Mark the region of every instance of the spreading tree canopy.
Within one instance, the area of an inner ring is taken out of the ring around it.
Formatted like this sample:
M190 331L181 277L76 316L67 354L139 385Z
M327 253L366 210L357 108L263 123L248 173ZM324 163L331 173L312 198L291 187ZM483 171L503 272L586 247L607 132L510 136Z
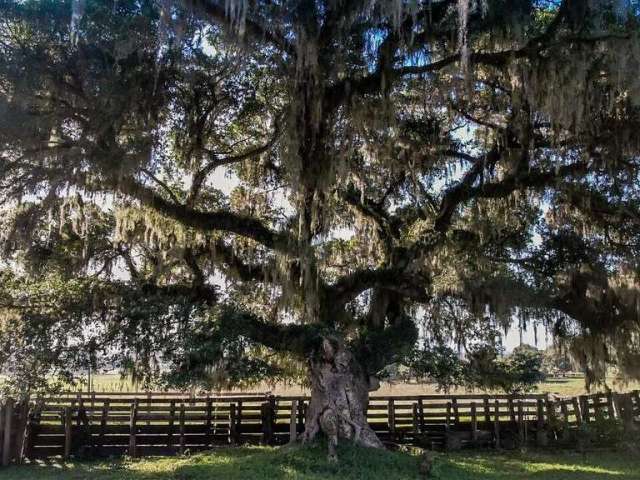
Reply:
M640 378L640 196L640 77L639 4L629 0L77 0L0 0L0 191L3 250L0 336L5 373L57 374L64 378L70 367L109 359L147 378L156 374L173 383L241 381L305 371L312 390L305 439L321 431L372 446L381 445L363 417L367 396L388 364L408 362L429 367L441 364L444 347L459 344L473 358L494 358L498 332L517 316L522 324L540 324L564 342L593 380L602 380L608 363L628 378Z

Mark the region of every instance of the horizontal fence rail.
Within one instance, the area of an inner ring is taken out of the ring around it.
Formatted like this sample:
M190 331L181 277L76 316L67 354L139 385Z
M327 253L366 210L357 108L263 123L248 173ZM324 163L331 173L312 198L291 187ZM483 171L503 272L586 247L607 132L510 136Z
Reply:
M252 443L276 445L294 441L305 429L305 415L309 398L304 396L275 396L267 394L231 394L208 396L162 393L70 393L38 398L19 403L4 398L0 412L0 452L3 465L28 459L52 457L129 455L133 457L153 455L170 455L209 449L219 446ZM505 447L533 442L545 446L550 439L576 430L583 424L605 419L619 419L631 429L640 418L640 391L625 394L609 393L566 398L537 394L519 396L466 394L462 395L370 396L367 412L368 422L383 441L439 448L457 449L465 445Z

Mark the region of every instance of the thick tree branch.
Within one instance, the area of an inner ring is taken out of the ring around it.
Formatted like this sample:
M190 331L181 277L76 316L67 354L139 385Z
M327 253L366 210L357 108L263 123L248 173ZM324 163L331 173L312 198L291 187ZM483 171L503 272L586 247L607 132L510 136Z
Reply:
M383 61L374 73L358 78L347 78L333 86L327 93L327 108L332 109L342 104L351 96L381 93L383 84L388 90L394 82L406 76L427 74L437 72L460 61L462 55L458 52L423 65L406 65L394 68L389 68L390 59L394 58L394 54L390 52L384 52ZM469 57L469 63L489 66L497 68L503 68L513 61L525 58L533 58L539 55L548 48L574 44L591 44L614 39L630 39L630 35L620 34L597 35L588 37L572 35L553 41L566 15L566 2L562 2L554 19L546 30L540 35L531 39L523 47L492 52L472 52Z
M268 248L285 252L289 251L290 247L294 242L284 233L274 231L255 218L226 211L217 211L207 212L191 208L187 206L170 202L161 197L152 189L141 184L131 177L122 177L114 186L117 190L138 200L141 204L173 219L186 226L194 228L200 231L225 231L249 238Z
M279 123L277 122L274 132L270 140L264 144L247 150L237 154L223 157L219 157L212 152L208 152L211 158L207 164L194 175L189 195L187 199L187 205L192 206L209 174L219 167L241 162L250 158L258 156L272 148L280 135Z
M527 172L512 174L498 182L481 184L483 185L473 186L474 182L479 178L483 162L477 162L467 173L461 182L452 187L445 193L438 216L435 222L435 230L442 233L448 230L453 215L458 206L474 198L503 198L522 188L540 188L552 185L557 180L572 175L584 174L588 172L588 165L583 162L577 162L559 167L553 170L533 169Z
M226 244L222 240L218 240L213 246L214 256L214 260L226 266L232 276L242 281L263 281L266 276L265 274L266 266L260 265L252 265L245 262L234 252L232 247Z
M192 272L194 280L193 281L194 285L202 286L205 282L205 276L202 270L198 264L196 256L191 248L186 248L184 254L184 258L185 262L189 268Z
M474 184L481 176L486 165L495 164L499 158L500 152L494 148L483 158L477 160L458 183L448 189L445 193L441 202L439 212L435 222L435 230L442 233L446 231L450 225L452 217L455 211L460 204L471 198L470 193Z
M396 292L419 302L427 302L430 298L427 292L428 280L415 274L409 274L401 269L393 268L380 268L378 269L367 269L359 270L349 275L344 276L335 283L327 287L327 291L336 308L340 308L363 292L371 288L384 288Z
M210 306L214 305L218 299L218 293L215 287L206 284L192 285L181 284L161 285L153 283L143 283L141 286L142 293L146 295L157 295L170 298L181 297L188 299L194 303L203 303Z
M600 222L605 225L611 225L618 226L625 224L640 226L640 212L632 202L628 202L622 201L616 202L609 200L606 196L599 192L592 190L581 184L574 183L570 183L559 187L562 194L562 200L575 208L588 214L591 218Z
M178 199L168 185L147 169L142 169L141 171L150 178L159 186L165 191L171 200L175 203L180 203Z
M390 217L381 205L372 201L372 200L362 196L360 191L354 186L350 185L348 189L342 192L342 197L345 202L356 210L362 215L367 217L374 221L378 227L378 231L382 239L390 247L393 239L397 239L399 235L399 231L396 225L394 225Z
M246 32L257 41L266 41L292 57L296 57L296 49L286 38L283 34L277 32L272 28L261 23L255 20L255 16L246 15L244 20ZM200 17L218 24L229 25L231 20L228 15L225 6L211 0L180 0L180 2L186 9L190 9L200 16Z
M225 308L219 316L220 328L225 333L225 337L230 338L237 336L242 336L250 339L254 342L280 352L288 352L306 358L322 341L321 333L316 325L300 325L292 324L280 325L262 320L257 316L245 311L240 311L233 308Z

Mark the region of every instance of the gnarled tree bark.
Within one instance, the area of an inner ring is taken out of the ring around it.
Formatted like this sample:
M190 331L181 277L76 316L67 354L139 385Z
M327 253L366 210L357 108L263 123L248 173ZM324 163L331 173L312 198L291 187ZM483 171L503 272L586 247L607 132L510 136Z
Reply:
M321 351L309 360L311 387L311 398L306 415L306 427L303 437L303 442L312 441L321 431L327 436L329 444L328 460L333 462L337 461L336 448L339 439L346 439L362 446L374 448L383 448L383 444L368 424L366 414L369 392L378 388L378 382L369 376L341 339L333 338L324 338Z

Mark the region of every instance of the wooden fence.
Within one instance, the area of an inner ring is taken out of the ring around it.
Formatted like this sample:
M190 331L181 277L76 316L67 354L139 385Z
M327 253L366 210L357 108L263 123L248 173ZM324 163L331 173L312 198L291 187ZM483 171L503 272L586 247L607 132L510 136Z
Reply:
M271 396L262 394L203 396L158 393L126 394L107 393L81 394L74 393L42 398L20 403L5 399L0 410L0 449L3 465L28 459L51 457L129 455L133 457L178 454L213 448L220 445L248 443L281 444L294 440L303 432L308 397ZM370 424L383 441L420 445L435 448L458 448L465 444L501 446L530 443L545 444L560 432L575 431L580 425L602 419L620 419L631 429L640 415L640 392L599 394L568 398L557 398L546 395L469 395L371 396L367 416Z

